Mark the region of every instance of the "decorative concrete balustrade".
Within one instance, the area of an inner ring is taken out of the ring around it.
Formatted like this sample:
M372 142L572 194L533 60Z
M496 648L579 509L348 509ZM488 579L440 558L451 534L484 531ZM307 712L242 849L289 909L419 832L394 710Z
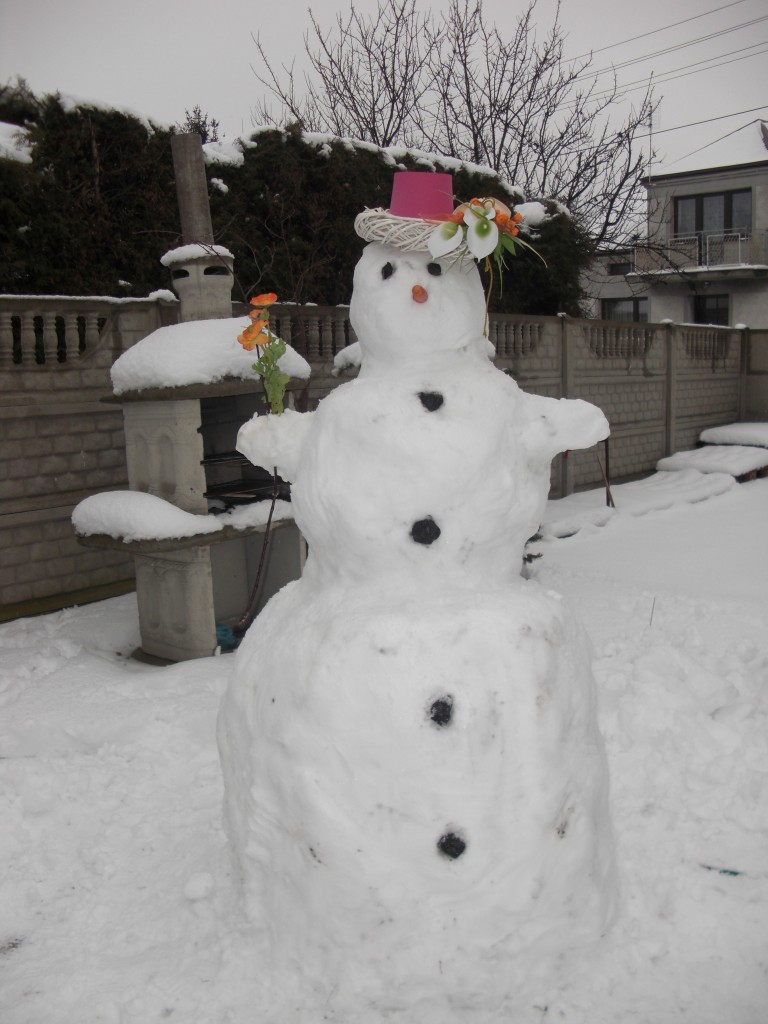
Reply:
M120 353L160 326L177 321L179 303L167 298L142 299L0 296L0 617L23 613L25 602L47 600L72 604L80 590L131 586L132 560L115 552L86 549L77 544L69 519L73 506L90 492L128 488L121 408L111 402L110 367ZM615 479L651 472L658 458L695 445L701 428L741 419L768 419L768 332L668 324L638 324L557 317L492 316L488 330L500 367L510 372L525 390L554 397L583 397L602 407L611 422L611 471ZM297 400L311 406L345 378L332 375L334 355L355 340L345 307L279 305L274 308L273 323L278 333L312 364L312 379ZM554 495L601 483L595 452L575 452L553 464ZM233 313L240 316L247 307L234 305Z
M103 356L105 347L118 350L107 354L114 357L146 334L148 324L172 323L176 319L175 301L156 299L124 299L91 297L2 295L0 299L0 371L14 367L26 369L66 364L70 367L94 357L97 351Z
M0 313L0 367L10 364L29 365L71 361L97 344L100 333L108 318L97 311L89 310L81 313L69 312L59 316L55 310L35 310L25 310L16 314L6 312Z

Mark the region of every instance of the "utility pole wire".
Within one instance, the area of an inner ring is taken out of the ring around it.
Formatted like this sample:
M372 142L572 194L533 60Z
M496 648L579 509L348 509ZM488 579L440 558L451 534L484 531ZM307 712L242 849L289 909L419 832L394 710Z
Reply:
M660 84L706 71L729 64L742 61L766 52L765 48L746 55L744 51L768 44L768 39L722 54L706 58L672 70L659 73L659 77L655 78L655 84ZM655 72L651 72L651 76L625 83L619 86L621 92L634 91L638 89L647 87ZM614 91L610 90L601 90L593 94L595 97ZM733 60L720 60L727 57L733 57ZM739 57L732 56L740 53L745 55ZM716 60L720 63L711 63Z
M685 24L738 5L746 1L744 0L733 0L733 2L723 5L714 9L661 27L653 30L635 35L627 39L616 42L593 50L588 53L573 58L574 62L611 49L631 43L643 38L663 32L667 31L672 28Z
M596 99L617 94L622 96L627 93L641 90L648 91L652 80L656 86L665 84L672 81L715 69L732 63L736 63L768 52L768 47L751 53L715 64L708 63L715 57L686 66L686 68L696 68L696 70L690 70L683 74L674 74L670 72L662 72L659 77L655 77L655 71L649 77L624 84L618 85L614 88L603 90L599 90L591 94ZM564 103L561 109L566 110L573 109L573 103ZM706 64L706 67L697 67L697 64ZM763 43L758 43L751 46L765 45Z
M719 37L763 22L768 21L768 14L760 17L681 43L609 66L594 72L589 72L576 76L574 82L584 79L591 80L605 74L614 73L619 70L647 60L672 53Z
M715 122L721 120L749 113L763 110L768 111L768 103L761 106L724 115L682 125L664 129L657 129L654 134L658 135L666 132L677 131L683 129ZM644 138L649 137L649 135L637 135L636 138ZM749 123L756 123L758 119Z
M760 118L751 121L730 132L725 135L718 138L670 162L667 166L671 166L716 144L755 124L762 123Z

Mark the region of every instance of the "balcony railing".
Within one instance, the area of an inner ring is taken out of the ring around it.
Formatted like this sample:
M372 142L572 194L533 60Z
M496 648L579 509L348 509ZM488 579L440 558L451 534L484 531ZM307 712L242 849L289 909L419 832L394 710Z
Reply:
M745 267L768 264L768 232L762 231L750 234L743 232L701 232L683 235L674 235L656 245L652 244L639 245L635 249L635 272L640 273L733 267Z

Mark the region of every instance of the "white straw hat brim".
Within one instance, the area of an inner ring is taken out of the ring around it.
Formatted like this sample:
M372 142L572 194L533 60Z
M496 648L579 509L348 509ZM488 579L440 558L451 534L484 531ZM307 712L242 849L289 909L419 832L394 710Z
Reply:
M429 251L428 241L435 228L442 222L438 220L433 221L396 216L381 208L365 209L356 218L354 224L355 232L366 241L377 242L406 251ZM466 247L463 243L449 254L454 259L466 253Z

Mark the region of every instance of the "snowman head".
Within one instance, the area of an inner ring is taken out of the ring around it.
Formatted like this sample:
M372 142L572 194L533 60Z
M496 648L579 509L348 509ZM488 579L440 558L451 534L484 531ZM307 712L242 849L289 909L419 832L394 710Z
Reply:
M482 283L474 261L434 259L428 251L403 249L373 241L366 247L355 270L350 319L359 340L365 369L424 362L448 352L467 351L486 352L487 342L483 336L485 301Z

